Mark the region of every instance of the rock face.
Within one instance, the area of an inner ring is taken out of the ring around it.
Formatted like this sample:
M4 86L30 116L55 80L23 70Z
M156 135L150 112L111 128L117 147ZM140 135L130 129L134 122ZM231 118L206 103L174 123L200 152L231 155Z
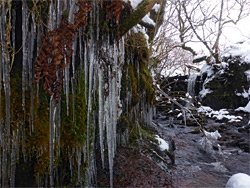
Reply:
M221 64L215 64L213 63L209 65L204 66L201 72L201 76L203 84L202 89L199 94L200 94L200 98L202 105L210 106L212 108L216 110L223 108L229 108L233 109L237 108L241 106L246 106L247 102L249 101L250 89L249 87L250 85L249 73L250 67L249 61L244 54L238 53L236 56L235 52L235 48L231 47L228 51L222 58ZM236 49L240 51L240 46Z

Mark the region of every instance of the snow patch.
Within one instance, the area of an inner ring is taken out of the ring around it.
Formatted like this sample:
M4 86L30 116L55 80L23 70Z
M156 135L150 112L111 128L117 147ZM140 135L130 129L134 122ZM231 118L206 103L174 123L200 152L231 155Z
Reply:
M139 32L145 35L144 36L146 39L147 45L149 48L149 42L148 44L149 37L146 32L146 31L145 27L144 27L139 24L137 24L137 25L133 27L133 31L136 33L140 33Z
M150 13L147 14L147 15L143 17L142 21L151 25L155 26L155 22L150 18Z
M250 176L246 174L242 173L236 173L238 174L233 174L235 175L231 176L226 185L226 188L249 188L250 186Z
M207 88L205 89L204 87L199 93L200 97L203 98L208 94L213 92L213 91Z
M224 53L223 52L223 56L227 57L232 56L236 56L236 57L238 56L242 58L242 60L246 62L246 63L250 63L250 40L246 40L246 41L235 44L226 49Z
M134 9L144 0L130 0L131 5L133 8Z
M217 143L218 138L222 137L221 136L218 131L217 129L215 132L208 132L204 130L205 137L202 138L199 142L201 146L201 150L202 148L205 152L209 153L213 153L215 152L213 148L214 144L215 146L216 144L219 149L220 154L221 152L220 145L218 144Z
M240 107L235 110L236 111L241 111L245 112L250 113L250 100L247 105L244 107Z
M168 152L169 148L169 145L165 140L161 138L157 135L155 135L157 140L159 144L159 146L161 150L162 151L163 151L167 150Z
M250 87L247 92L244 88L243 91L243 93L236 93L237 96L243 96L241 97L249 99L250 93Z
M221 109L218 111L216 111L211 108L207 106L202 106L198 108L198 112L200 113L204 113L207 117L212 118L218 120L220 120L227 119L229 123L235 122L239 122L242 121L243 118L240 116L229 115L229 112L225 109ZM250 105L249 103L249 107L250 109Z
M245 71L245 75L247 76L247 80L250 81L250 70L246 70L248 71Z
M158 13L160 8L160 4L155 4L152 9L153 10L157 13Z

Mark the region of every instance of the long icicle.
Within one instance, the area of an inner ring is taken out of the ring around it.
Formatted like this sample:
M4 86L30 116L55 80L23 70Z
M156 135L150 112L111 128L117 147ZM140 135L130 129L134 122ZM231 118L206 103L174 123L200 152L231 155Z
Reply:
M28 65L27 60L28 62L28 49L27 45L28 45L27 39L28 33L28 13L27 2L24 0L23 0L22 5L22 51L23 55L22 64L22 105L24 113L25 111L25 94L27 86L27 79Z
M103 102L103 96L104 98L103 93L103 71L102 67L99 67L98 73L99 81L99 101L98 99L99 105L99 109L98 122L99 126L100 142L101 156L103 168L104 168L104 145L103 140L104 142L103 134L104 130L103 117L104 113L103 106L104 105Z

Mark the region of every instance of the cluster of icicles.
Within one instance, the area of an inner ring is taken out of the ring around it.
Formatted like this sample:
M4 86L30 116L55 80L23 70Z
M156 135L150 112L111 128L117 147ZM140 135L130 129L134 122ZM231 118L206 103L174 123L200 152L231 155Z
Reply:
M78 181L81 186L95 185L96 165L94 150L94 146L95 139L100 139L100 148L103 167L105 162L105 149L107 148L108 161L110 173L110 186L113 186L113 172L114 158L117 145L116 137L117 139L116 127L118 119L121 113L122 104L120 97L122 70L122 65L124 61L124 38L120 39L119 43L109 43L109 37L106 35L106 42L103 42L101 47L97 46L100 36L98 28L94 31L91 25L99 25L99 11L98 2L93 1L93 7L90 16L90 38L86 41L81 29L77 35L79 39L74 41L72 60L71 64L64 69L64 73L63 90L66 96L67 112L68 115L70 110L75 111L74 106L75 100L74 96L75 90L78 86L76 70L76 48L78 46L80 54L80 64L77 68L85 71L85 96L88 108L87 121L87 140L85 144L81 146L76 146L75 153L69 156L69 161L72 177L73 175L72 163L76 161L78 166L77 175ZM25 119L21 119L16 129L11 129L11 96L10 79L11 59L6 47L7 39L5 34L8 20L9 10L8 4L3 2L0 5L0 22L1 26L0 37L1 44L0 54L0 106L5 107L5 114L0 114L0 186L4 187L8 186L15 187L15 178L16 162L20 158L19 153L26 163L28 159L26 155L25 138L27 134L32 134L35 128L34 119L34 114L35 93L39 94L39 84L34 85L34 62L38 54L34 54L34 52L39 52L43 33L41 28L44 28L41 23L36 23L35 18L35 13L28 10L28 0L22 0L22 48L20 53L22 53L22 92L22 104L24 113L30 113L29 125L24 125ZM61 118L61 103L53 101L51 96L49 110L50 108L49 155L49 168L46 174L39 174L36 179L38 186L55 186L58 173L53 160L60 155L60 151L54 151L60 144ZM52 0L49 9L48 27L50 31L56 28L60 25L63 12L63 3L65 8L69 13L68 23L74 22L74 16L73 12L77 11L76 0ZM12 7L11 20L12 29L11 36L12 46L15 50L15 37L16 10ZM93 113L93 100L98 101L98 108L96 112L98 119L97 123L91 113ZM84 180L81 174L81 163L87 161L88 167ZM104 66L106 62L99 58L99 48L109 61L109 66ZM73 109L69 109L69 99L70 91L73 97ZM30 101L25 101L25 93L30 90ZM152 120L145 109L144 116L150 121ZM90 129L99 130L99 136L95 138L95 133ZM30 112L25 112L27 103L30 104ZM29 126L30 133L25 132L25 126ZM1 95L3 89L5 101L1 100ZM73 155L77 157L77 160L73 160ZM39 100L39 96L37 96L37 103Z

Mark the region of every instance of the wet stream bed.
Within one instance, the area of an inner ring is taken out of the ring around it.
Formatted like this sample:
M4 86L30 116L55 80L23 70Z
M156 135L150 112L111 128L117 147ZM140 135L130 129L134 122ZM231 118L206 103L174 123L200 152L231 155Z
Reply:
M231 175L240 172L250 174L249 132L248 118L244 118L241 123L232 123L230 124L221 122L217 122L209 119L205 125L205 129L210 132L218 130L221 135L217 142L212 145L212 149L208 149L201 145L200 141L204 136L197 126L185 126L182 124L169 124L165 117L159 114L154 121L155 127L159 133L160 137L167 140L173 139L175 144L175 163L171 170L173 187L176 188L217 188L224 187L227 181Z

